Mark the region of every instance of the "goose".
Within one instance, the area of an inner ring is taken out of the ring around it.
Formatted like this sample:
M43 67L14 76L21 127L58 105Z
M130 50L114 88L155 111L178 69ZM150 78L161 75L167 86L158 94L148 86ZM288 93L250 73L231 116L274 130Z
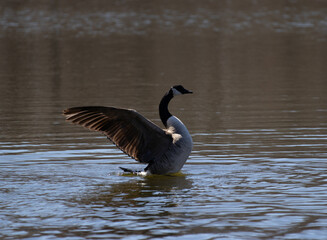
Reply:
M134 110L114 107L94 106L72 107L63 111L66 120L92 130L101 132L105 134L109 140L125 153L139 162L147 165L143 171L135 171L127 168L119 167L125 172L145 175L158 174L163 175L176 173L180 171L190 154L193 146L191 135L184 124L176 117L169 112L168 105L174 96L194 93L186 89L181 85L175 85L163 96L159 105L159 112L160 118L165 128L164 130Z

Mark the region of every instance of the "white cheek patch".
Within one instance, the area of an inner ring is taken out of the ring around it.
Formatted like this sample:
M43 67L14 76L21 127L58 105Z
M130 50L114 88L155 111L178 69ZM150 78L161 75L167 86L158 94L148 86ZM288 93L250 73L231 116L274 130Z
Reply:
M174 97L175 96L180 95L183 94L174 88L172 88L173 92Z

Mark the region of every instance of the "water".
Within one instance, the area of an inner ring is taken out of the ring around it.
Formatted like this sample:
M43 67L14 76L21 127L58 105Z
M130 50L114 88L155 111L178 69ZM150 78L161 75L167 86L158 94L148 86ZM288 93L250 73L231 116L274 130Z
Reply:
M227 1L219 3L208 1L169 2L108 1L53 1L49 3L34 1L9 1L0 4L0 131L0 239L243 239L324 239L327 234L327 119L326 44L327 22L324 1L275 1L271 2L241 1ZM135 109L162 127L157 110L162 95L174 84L182 84L195 93L174 99L169 109L188 126L194 141L194 149L182 172L175 176L163 176L147 177L122 175L119 166L134 168L142 167L111 144L102 135L65 122L61 112L68 107L86 105L110 105Z

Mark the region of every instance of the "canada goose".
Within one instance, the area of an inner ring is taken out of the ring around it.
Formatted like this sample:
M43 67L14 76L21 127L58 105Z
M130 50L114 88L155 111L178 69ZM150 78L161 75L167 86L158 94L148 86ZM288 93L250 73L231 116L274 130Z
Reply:
M111 107L96 106L76 107L66 109L63 113L68 121L81 125L91 130L103 132L116 146L131 157L140 162L148 164L144 170L143 174L171 174L180 171L191 152L193 144L192 139L185 125L176 117L171 114L168 109L168 104L173 97L179 95L192 93L192 91L186 90L182 85L175 85L165 94L161 100L159 107L159 111L160 117L166 129L162 129L152 122L134 110ZM138 173L129 169L120 168L126 172Z

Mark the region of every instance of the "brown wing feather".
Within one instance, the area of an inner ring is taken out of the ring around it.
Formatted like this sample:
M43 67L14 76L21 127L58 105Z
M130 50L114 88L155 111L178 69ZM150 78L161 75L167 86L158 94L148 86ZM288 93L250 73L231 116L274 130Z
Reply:
M171 143L172 145L172 136L163 130L152 122L145 118L134 110L123 109L111 107L92 106L88 107L77 107L66 109L63 113L68 121L81 125L91 130L98 131L105 133L108 138L119 148L127 154L138 161L144 163L149 163L150 161L154 161L162 155L168 148Z

